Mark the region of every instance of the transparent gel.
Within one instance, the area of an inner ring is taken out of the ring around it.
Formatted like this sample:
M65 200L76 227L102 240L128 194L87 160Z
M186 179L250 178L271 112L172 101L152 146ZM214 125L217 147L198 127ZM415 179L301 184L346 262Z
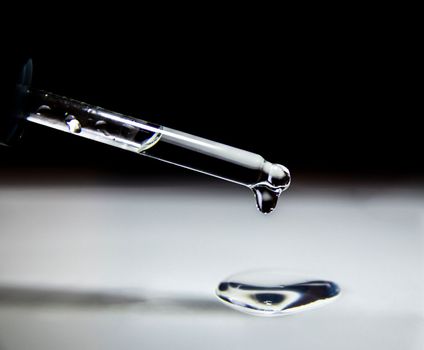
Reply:
M258 209L265 214L273 211L282 192L287 189L290 184L290 174L287 168L279 164L274 164L267 161L260 155L220 143L114 112L71 99L31 88L28 92L29 100L29 112L26 119L30 122L46 126L153 158L239 184L247 187L254 193Z

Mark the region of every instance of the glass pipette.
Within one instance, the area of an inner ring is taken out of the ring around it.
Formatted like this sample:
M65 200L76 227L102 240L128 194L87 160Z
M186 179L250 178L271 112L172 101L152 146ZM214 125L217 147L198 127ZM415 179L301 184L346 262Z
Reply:
M25 92L25 111L23 118L27 121L59 130L157 159L245 186L252 190L255 196L258 209L264 213L269 213L274 209L281 194L290 184L290 174L287 168L279 164L274 164L267 161L260 155L220 143L169 128L114 112L65 97L28 87Z

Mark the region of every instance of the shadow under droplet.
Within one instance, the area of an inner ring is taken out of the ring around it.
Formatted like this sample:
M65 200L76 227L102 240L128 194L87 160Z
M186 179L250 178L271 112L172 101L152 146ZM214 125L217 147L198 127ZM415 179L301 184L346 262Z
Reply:
M47 308L56 307L79 308L121 308L135 308L141 311L171 311L176 310L192 312L227 312L227 308L223 306L217 300L205 298L180 297L177 295L154 297L150 298L146 297L147 293L135 293L125 292L118 290L71 290L40 287L0 286L0 306L30 307Z

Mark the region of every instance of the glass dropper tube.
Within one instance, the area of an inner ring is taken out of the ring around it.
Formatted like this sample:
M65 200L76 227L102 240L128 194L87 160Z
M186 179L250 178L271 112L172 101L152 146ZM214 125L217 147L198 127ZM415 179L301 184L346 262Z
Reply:
M131 117L82 102L43 91L30 88L28 92L28 112L25 117L27 121L42 125L130 151L239 184L247 187L252 190L255 196L258 208L262 213L269 213L274 209L281 194L290 185L290 174L287 168L281 165L268 162L260 155L220 143L169 128Z

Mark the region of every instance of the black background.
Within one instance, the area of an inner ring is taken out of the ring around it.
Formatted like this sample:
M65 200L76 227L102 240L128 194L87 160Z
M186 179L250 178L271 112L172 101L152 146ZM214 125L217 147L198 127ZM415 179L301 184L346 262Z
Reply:
M135 27L128 31L115 28L109 31L101 29L46 38L37 33L27 33L27 40L3 50L11 53L9 60L26 55L32 57L34 65L33 86L184 131L259 153L268 160L286 165L295 176L324 177L338 176L351 178L374 177L379 179L408 178L424 175L420 129L417 123L418 115L410 107L414 98L410 84L403 79L411 73L406 64L408 60L408 44L395 37L388 28L364 28L360 26L343 26L342 21L337 25L298 23L292 26L247 24L221 28L220 22L204 26L171 26L162 31ZM190 172L114 148L38 126L29 125L22 143L13 148L0 148L2 174L26 176L30 171L33 176L56 172L85 176L142 178L146 176L194 176Z

